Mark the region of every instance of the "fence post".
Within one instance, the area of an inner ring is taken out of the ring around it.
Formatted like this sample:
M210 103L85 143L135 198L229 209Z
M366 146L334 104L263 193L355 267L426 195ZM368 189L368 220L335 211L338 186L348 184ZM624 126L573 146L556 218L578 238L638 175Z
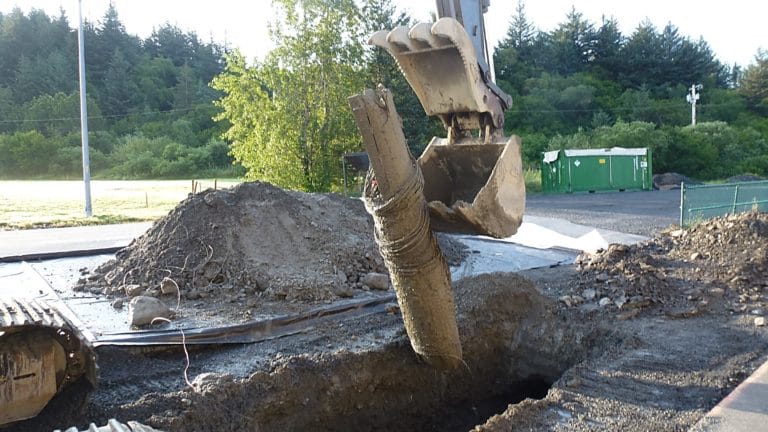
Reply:
M739 184L736 184L735 187L733 201L732 210L732 214L736 214L736 208L738 201Z
M685 186L686 186L684 182L681 182L680 204L680 228L684 227L684 214L685 194Z

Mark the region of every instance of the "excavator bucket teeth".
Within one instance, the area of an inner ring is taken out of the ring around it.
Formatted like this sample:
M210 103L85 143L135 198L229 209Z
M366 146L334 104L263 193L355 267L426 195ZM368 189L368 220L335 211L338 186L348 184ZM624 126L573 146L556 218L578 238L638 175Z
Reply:
M369 43L386 49L395 59L423 106L427 114L439 116L445 121L457 113L487 113L492 117L494 127L498 128L503 125L503 110L499 99L488 86L478 65L478 57L472 41L463 26L454 18L444 17L433 23L420 23L411 28L399 27L391 31L379 31L372 36ZM484 125L474 124L468 128L479 129Z
M512 136L507 142L484 143L481 139L467 139L451 145L445 138L433 138L418 161L424 180L424 195L429 207L432 229L439 231L486 235L497 238L504 238L515 234L521 222L525 204L525 187L520 154L520 137Z

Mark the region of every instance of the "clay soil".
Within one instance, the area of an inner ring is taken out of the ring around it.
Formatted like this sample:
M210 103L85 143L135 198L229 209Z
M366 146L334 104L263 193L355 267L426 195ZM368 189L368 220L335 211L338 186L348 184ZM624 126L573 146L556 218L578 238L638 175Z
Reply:
M475 276L453 282L465 363L455 371L439 372L422 363L410 348L396 304L383 308L385 312L317 321L298 334L257 343L192 349L187 383L184 379L185 355L178 350L147 351L100 348L101 383L83 412L50 412L16 430L49 430L52 419L85 427L89 421L104 423L109 417L140 421L166 431L401 430L445 431L584 430L673 431L689 429L768 356L768 331L755 320L768 314L768 216L761 213L710 220L690 229L665 228L642 244L612 247L594 254L579 256L574 265ZM121 296L127 284L139 284L152 293L165 277L173 277L190 307L207 298L213 305L220 296L242 300L226 303L232 317L242 318L244 309L256 311L269 301L289 303L299 309L343 296L366 296L363 274L383 271L372 238L372 228L359 202L333 196L298 194L259 184L248 191L208 192L193 196L117 257L80 283L80 288ZM463 259L462 248L449 239L442 242L447 254ZM225 208L212 219L207 212Z

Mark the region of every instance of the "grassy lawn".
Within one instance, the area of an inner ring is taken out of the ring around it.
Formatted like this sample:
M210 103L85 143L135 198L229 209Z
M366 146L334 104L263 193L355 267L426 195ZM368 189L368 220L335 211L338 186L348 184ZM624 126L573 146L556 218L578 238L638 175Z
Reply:
M0 181L0 230L24 229L134 222L155 220L164 216L192 192L192 180L105 181L101 180L93 180L91 186L93 216L89 218L84 217L84 185L82 181ZM536 193L541 191L540 174L537 170L526 170L524 174L528 193ZM214 187L214 180L196 180L196 190L199 191ZM216 180L216 188L226 188L238 184L238 180Z
M157 219L165 215L192 192L193 180L152 180L148 181L91 181L91 188L93 217L87 219L84 215L84 183L80 181L0 181L0 229L21 229L145 221ZM197 192L214 186L214 180L196 180ZM240 182L236 180L218 180L215 185L219 188L230 187Z
M542 191L541 174L540 170L534 169L524 169L524 177L526 185L526 193L541 193Z

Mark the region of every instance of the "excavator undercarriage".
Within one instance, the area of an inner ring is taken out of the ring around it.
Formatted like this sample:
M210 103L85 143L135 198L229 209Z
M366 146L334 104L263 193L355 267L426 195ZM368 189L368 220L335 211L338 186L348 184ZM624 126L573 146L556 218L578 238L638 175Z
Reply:
M96 385L96 367L94 351L78 329L52 305L42 300L0 298L0 426L35 417L56 395L77 384Z

